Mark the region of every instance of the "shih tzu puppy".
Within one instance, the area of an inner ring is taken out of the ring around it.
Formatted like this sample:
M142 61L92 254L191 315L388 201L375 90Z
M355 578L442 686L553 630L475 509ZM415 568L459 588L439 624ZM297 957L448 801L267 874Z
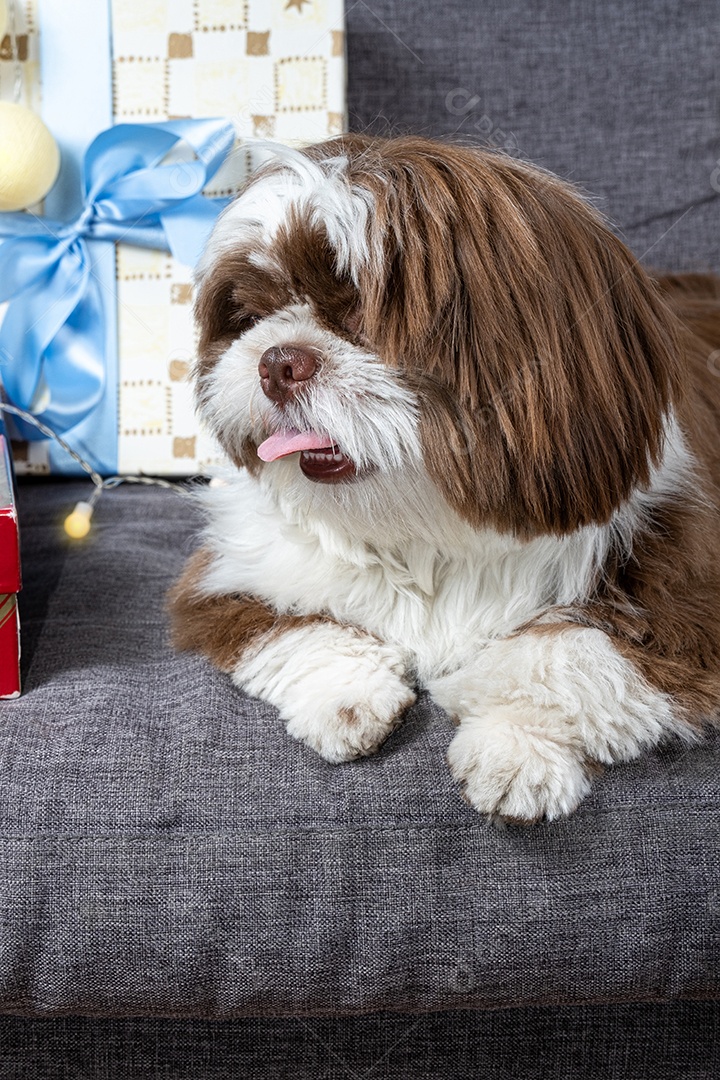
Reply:
M195 378L200 410L238 470L224 486L207 489L205 545L191 559L171 598L176 645L204 653L243 690L277 707L289 733L334 763L374 753L424 686L458 725L447 755L450 771L475 809L488 815L527 821L568 815L587 794L596 766L631 760L669 736L692 739L720 703L720 377L720 280L700 274L652 280L586 201L554 176L496 153L414 138L388 140L348 136L300 152L288 150L258 172L218 220L197 275L200 342Z

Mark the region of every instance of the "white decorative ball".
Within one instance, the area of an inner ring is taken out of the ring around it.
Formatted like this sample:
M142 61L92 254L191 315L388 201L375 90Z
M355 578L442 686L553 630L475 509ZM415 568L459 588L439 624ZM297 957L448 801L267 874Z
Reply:
M0 0L0 42L6 33L7 25L7 9L6 0Z
M0 101L0 211L10 211L24 209L43 199L56 180L60 164L60 155L58 147L51 133L37 115L22 105Z

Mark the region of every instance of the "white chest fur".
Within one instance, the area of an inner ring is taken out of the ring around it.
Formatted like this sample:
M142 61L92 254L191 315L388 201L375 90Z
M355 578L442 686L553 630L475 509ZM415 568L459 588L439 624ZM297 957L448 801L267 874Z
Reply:
M302 521L274 495L245 473L239 473L225 487L209 489L206 501L211 521L207 539L219 558L206 586L209 592L245 592L262 598L280 611L302 614L324 612L339 622L359 626L403 650L422 683L465 664L488 640L503 636L554 603L569 603L585 596L608 544L608 529L588 528L562 539L545 537L525 543L489 530L477 533L448 512L428 506L426 527L412 539L393 537L391 523L378 527L375 543L329 525L326 514L316 513ZM387 547L379 544L383 532L388 538Z

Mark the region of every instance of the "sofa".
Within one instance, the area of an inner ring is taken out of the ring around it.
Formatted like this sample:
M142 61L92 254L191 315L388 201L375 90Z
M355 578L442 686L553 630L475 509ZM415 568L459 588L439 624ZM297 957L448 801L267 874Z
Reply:
M68 540L60 522L89 488L82 480L23 480L18 492L23 558L23 696L0 706L0 1079L215 1080L238 1077L506 1078L699 1080L720 1075L720 734L692 747L672 743L603 775L572 819L529 826L491 824L465 804L443 762L453 725L425 694L374 757L332 766L287 736L275 710L247 697L199 657L172 653L163 596L197 542L198 512L187 493L126 485L102 496L86 542ZM617 0L594 6L575 0L458 0L439 7L410 0L348 0L349 120L354 131L413 132L490 144L554 170L587 190L641 261L661 269L720 269L720 125L717 117L719 28L715 0Z

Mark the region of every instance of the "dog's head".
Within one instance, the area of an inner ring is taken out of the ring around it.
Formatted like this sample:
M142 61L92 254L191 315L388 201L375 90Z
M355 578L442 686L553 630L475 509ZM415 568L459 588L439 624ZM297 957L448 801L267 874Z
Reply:
M498 154L414 138L384 140L347 136L304 151L289 151L257 173L217 223L198 272L197 316L202 334L195 379L201 411L234 461L293 487L294 498L363 505L362 489L381 491L398 502L428 478L450 506L471 525L527 536L566 533L586 524L606 522L637 486L646 485L661 453L667 415L680 389L674 325L653 284L588 203L554 176Z

